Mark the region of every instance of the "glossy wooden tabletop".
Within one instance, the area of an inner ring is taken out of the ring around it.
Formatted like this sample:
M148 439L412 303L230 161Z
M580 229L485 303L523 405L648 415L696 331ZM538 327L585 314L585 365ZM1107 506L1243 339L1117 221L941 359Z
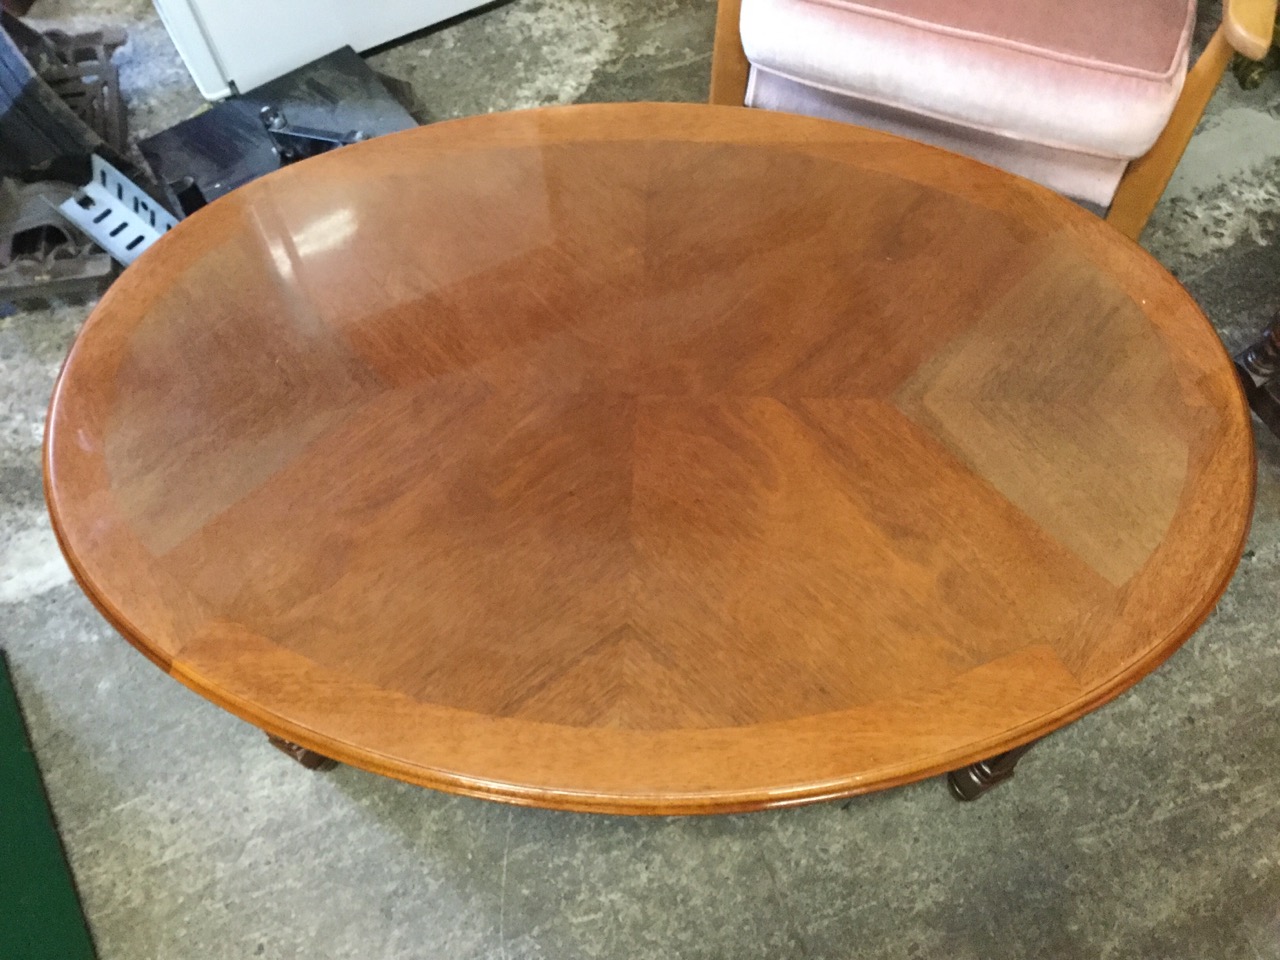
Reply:
M1239 558L1250 514L1254 479L1250 421L1226 354L1193 301L1150 257L1089 214L1040 188L943 152L858 128L755 111L681 104L554 108L443 123L342 149L254 182L181 223L115 283L77 340L56 389L46 435L47 492L55 527L79 581L107 619L172 676L262 728L346 763L445 790L570 809L647 813L742 810L865 792L959 767L1044 734L1123 691L1177 648L1211 610Z

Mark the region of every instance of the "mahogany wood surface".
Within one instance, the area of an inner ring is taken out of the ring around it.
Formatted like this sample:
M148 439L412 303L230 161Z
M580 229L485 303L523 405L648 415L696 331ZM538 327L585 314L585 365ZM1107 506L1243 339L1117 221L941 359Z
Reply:
M633 103L554 108L452 121L344 148L252 182L184 221L122 274L85 325L58 380L46 430L46 486L55 529L79 582L116 629L175 678L273 735L336 760L427 786L525 804L622 813L721 812L801 803L898 785L1002 753L1053 730L1119 694L1177 649L1215 605L1239 559L1251 512L1254 475L1250 419L1228 357L1197 306L1172 277L1130 240L1054 193L958 156L873 131L759 110Z

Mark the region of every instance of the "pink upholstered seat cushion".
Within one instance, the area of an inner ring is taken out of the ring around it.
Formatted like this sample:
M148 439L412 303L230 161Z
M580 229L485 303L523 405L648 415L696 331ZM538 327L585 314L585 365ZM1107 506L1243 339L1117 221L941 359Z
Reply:
M1195 12L1194 0L800 0L742 0L741 32L744 49L751 63L796 82L1007 137L1105 157L1131 159L1147 151L1167 122L1183 82Z

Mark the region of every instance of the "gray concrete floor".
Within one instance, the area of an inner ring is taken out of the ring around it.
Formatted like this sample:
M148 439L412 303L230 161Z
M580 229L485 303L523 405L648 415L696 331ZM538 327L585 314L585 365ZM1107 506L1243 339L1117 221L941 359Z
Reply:
M56 369L88 308L67 306L0 319L0 642L8 651L90 921L104 960L254 958L820 958L1280 958L1280 443L1261 435L1258 510L1247 557L1217 612L1179 654L1129 694L1051 738L1026 759L1017 780L974 805L956 805L937 780L857 800L783 812L707 818L627 819L518 809L421 790L347 768L312 776L265 745L262 735L167 679L111 631L71 582L44 518L39 467L42 418ZM711 0L517 0L375 55L377 68L411 82L431 119L573 100L704 98L714 11ZM1247 95L1226 80L1146 236L1146 244L1193 292L1234 349L1280 304L1280 78ZM154 132L197 108L201 102L146 0L43 0L35 12L63 27L122 22L133 38L120 57L136 131Z

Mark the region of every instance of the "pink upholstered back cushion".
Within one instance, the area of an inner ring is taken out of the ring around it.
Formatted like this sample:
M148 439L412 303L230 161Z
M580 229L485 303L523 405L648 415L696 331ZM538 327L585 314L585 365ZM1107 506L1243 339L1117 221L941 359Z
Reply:
M1129 74L1165 78L1178 69L1183 40L1194 26L1195 0L809 0L864 15L882 17L922 29L1026 50L1040 55Z
M793 81L752 66L745 102L747 106L827 118L892 133L965 155L1035 181L1055 191L1106 210L1129 161L1041 145L1030 140L1012 139L982 130L867 101Z

